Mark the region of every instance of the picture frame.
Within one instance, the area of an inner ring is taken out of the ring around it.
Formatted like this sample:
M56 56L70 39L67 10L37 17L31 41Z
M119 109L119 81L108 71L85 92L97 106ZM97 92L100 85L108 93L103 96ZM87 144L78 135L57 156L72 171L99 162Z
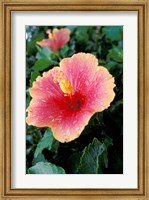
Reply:
M36 198L45 199L93 199L140 199L144 200L149 198L148 191L149 187L148 183L149 177L148 169L149 170L148 156L149 150L148 122L149 110L147 105L149 100L148 87L149 70L148 68L149 60L148 55L149 51L148 32L148 21L149 1L137 1L132 0L124 1L108 1L110 0L103 1L95 0L91 2L89 1L79 1L75 0L71 1L45 1L24 0L23 2L20 0L16 1L12 0L10 1L1 1L1 11L2 15L1 19L3 28L3 33L1 39L0 49L1 71L1 80L0 84L1 98L0 100L1 104L1 116L0 125L1 129L0 140L0 153L1 157L0 164L1 172L0 170L1 180L0 189L1 195L1 199L32 199ZM11 160L12 156L11 133L11 119L12 115L11 106L11 75L12 71L11 66L11 12L24 11L24 12L31 11L138 11L138 82L138 154L138 189L66 189L11 189Z

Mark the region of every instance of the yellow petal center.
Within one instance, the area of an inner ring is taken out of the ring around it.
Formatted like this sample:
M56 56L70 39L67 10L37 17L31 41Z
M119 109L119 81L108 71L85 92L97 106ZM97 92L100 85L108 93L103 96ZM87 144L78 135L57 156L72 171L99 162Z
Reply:
M61 80L59 84L62 91L66 94L71 95L72 93L72 91L73 89L69 80Z

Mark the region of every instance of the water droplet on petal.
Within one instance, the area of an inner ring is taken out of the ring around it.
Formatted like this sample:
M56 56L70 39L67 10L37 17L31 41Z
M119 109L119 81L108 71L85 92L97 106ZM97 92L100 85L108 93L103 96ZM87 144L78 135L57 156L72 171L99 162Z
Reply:
M74 120L73 123L74 124L78 121L76 120Z
M76 128L76 131L79 131L80 129L81 128Z
M95 82L94 86L97 86L98 84L98 82Z
M66 133L69 133L69 129L67 129Z
M46 100L42 100L42 102L46 102Z
M85 85L88 86L89 85L89 81L85 81Z

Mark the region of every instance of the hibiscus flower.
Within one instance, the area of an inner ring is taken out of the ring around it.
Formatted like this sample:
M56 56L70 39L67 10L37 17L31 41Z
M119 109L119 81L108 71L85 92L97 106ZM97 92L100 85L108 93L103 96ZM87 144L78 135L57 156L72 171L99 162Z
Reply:
M49 47L53 52L58 50L64 46L70 39L70 33L71 33L69 29L65 28L60 29L54 28L52 31L52 33L50 29L49 29L45 32L48 34L49 38L50 39L44 39L41 41L37 42L35 42L39 45L43 47Z
M30 94L32 98L29 106L27 110L28 114L26 120L29 125L33 125L39 127L50 127L52 130L54 136L58 141L63 142L69 142L79 137L81 133L85 127L88 123L92 115L97 112L101 112L109 107L115 96L114 89L115 85L114 83L114 79L107 69L101 66L98 66L98 61L94 55L87 53L78 53L69 58L64 58L60 63L60 67L55 67L47 72L44 72L42 77L38 77L30 90Z

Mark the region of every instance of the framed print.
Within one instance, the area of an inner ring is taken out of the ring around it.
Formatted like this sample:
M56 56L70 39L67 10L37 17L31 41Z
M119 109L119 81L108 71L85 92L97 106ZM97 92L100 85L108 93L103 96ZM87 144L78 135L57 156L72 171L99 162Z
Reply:
M148 199L148 146L148 62L148 1L94 1L90 2L86 1L31 1L27 0L17 1L1 1L2 20L1 55L1 130L0 138L1 173L1 199L37 199L90 199Z

